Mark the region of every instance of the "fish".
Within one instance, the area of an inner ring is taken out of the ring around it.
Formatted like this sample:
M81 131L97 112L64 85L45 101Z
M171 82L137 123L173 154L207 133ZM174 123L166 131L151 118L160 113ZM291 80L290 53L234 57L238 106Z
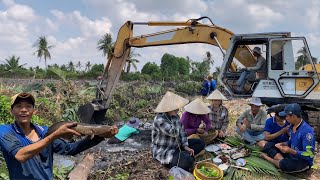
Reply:
M96 135L102 135L103 133L103 137L108 138L110 138L114 136L115 135L113 132L115 127L113 126L104 125L92 124L80 123L76 123L74 127L70 127L70 129L72 129L76 131L82 135L88 135L92 138ZM59 127L67 123L74 123L76 122L66 121L63 121L55 123L49 127L47 133L46 131L45 137L51 134L56 131ZM71 137L66 137L64 138L68 139Z

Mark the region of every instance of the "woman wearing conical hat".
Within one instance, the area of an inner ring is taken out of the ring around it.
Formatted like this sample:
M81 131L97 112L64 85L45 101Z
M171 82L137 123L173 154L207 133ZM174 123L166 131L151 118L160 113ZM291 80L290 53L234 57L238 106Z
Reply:
M194 159L194 155L197 154L203 150L205 145L201 139L196 139L188 140L184 129L180 121L180 118L178 114L178 110L188 104L188 100L168 91L164 96L160 102L155 110L158 113L155 118L153 123L152 136L152 142L151 147L153 158L157 159L159 162L169 168L177 166L186 170L189 171L193 164Z
M208 113L212 111L207 107L207 106L201 99L197 98L184 107L185 111L182 116L181 118L181 122L188 136L199 133L200 134L204 134L208 132L209 128L211 128L211 123L208 118Z
M209 114L209 120L210 120L212 125L212 129L219 130L218 137L222 138L226 136L226 134L225 133L229 123L228 110L225 106L222 105L222 101L228 99L218 90L216 90L212 92L206 99L211 100L211 104L209 108L211 109L211 112Z

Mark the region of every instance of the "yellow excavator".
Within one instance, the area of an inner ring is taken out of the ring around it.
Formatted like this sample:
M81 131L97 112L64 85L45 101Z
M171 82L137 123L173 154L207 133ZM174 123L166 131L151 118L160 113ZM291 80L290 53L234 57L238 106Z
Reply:
M81 120L88 123L93 116L94 121L104 116L122 71L132 47L139 48L153 46L157 46L181 44L200 43L210 44L218 47L221 51L224 57L219 78L219 82L232 97L237 97L241 98L250 97L260 97L263 103L269 106L277 104L297 102L306 110L315 110L320 104L320 91L319 78L320 66L314 64L305 37L291 37L290 32L254 33L256 34L235 34L229 30L216 25L207 17L203 17L196 19L190 19L184 22L135 22L127 21L119 30L112 55L108 60L104 72L105 86L99 88L99 97L94 101L79 109ZM245 81L244 89L240 94L237 90L238 87L237 82L245 68L254 66L257 61L252 50L256 47L259 47L261 56L265 58L265 72L256 72L254 79ZM133 31L135 26L176 26L176 28L164 31L133 37ZM204 19L208 19L211 24L203 24L199 22ZM303 49L303 55L300 54ZM93 112L88 114L88 111Z

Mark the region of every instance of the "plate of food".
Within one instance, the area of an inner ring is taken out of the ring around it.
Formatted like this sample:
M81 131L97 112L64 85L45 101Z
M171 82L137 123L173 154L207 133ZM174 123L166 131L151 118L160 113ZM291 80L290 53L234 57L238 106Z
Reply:
M220 149L224 150L228 150L232 148L228 145L224 143L216 145L220 147Z
M216 152L220 150L221 148L219 146L212 144L205 147L205 149L206 151L211 152Z

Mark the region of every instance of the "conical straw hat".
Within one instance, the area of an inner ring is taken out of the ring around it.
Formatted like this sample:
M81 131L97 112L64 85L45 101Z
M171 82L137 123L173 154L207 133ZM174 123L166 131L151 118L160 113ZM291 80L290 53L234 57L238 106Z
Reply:
M189 103L189 100L186 99L173 93L169 91L168 90L166 94L165 94L155 110L155 112L167 112L175 110L180 108L184 106Z
M227 100L227 99L220 91L216 89L216 90L211 93L206 99L211 100Z
M195 114L207 114L211 111L201 99L198 98L194 100L184 107L185 110L190 113Z

